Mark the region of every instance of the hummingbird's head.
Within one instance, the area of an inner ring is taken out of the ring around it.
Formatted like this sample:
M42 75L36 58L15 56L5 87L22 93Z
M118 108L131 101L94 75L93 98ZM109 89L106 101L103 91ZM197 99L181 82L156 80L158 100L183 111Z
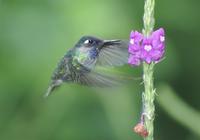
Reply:
M120 40L103 40L95 37L89 36L83 36L78 42L75 47L76 47L77 50L81 53L83 53L89 55L90 58L96 58L103 47L105 47L111 45L119 44L120 42Z

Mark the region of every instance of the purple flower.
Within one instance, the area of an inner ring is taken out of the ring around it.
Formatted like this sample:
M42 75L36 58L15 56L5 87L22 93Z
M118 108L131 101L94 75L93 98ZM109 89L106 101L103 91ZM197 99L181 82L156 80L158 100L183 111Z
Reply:
M143 39L143 35L140 33L136 31L134 32L133 30L130 35L130 39L128 52L130 53L128 61L129 64L136 65L136 66L140 65L140 60L141 62L140 58L141 54L141 45L140 47L141 43L142 39Z
M136 65L136 66L140 65L141 61L144 61L149 64L152 62L159 62L162 58L164 54L165 44L164 45L165 37L164 29L160 28L152 33L148 38L143 36L142 34L136 31L134 33L132 30L130 37L129 50L128 50L130 54L129 57L128 63L132 65Z
M144 38L142 44L142 48L141 59L145 61L146 63L150 64L152 62L159 62L159 60L163 57L164 53L165 46L164 41L165 41L164 30L161 28L153 32L151 36L147 38Z

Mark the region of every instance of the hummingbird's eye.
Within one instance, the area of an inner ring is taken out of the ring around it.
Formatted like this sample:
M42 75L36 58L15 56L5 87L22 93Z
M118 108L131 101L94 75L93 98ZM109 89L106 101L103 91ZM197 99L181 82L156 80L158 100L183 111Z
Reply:
M84 41L84 44L90 45L93 44L94 41L89 39L88 39Z

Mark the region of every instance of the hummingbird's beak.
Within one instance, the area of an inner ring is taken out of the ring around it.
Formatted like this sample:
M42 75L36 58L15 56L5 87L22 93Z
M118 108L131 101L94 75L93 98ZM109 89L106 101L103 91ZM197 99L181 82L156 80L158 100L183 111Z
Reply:
M114 45L118 45L121 44L121 40L104 40L103 45L104 46Z

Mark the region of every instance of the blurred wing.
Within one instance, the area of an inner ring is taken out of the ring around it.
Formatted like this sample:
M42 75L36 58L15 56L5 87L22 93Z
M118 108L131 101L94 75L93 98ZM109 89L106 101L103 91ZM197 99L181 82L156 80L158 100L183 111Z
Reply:
M124 64L127 64L128 60L128 42L124 41L120 41L120 43L119 44L111 45L107 46L102 48L99 54L98 58L97 65L102 66L120 66Z
M83 62L82 63L78 63L83 66L83 67L88 69L89 70L93 69L95 66L95 64L97 60L98 59L88 58Z
M120 85L121 82L116 77L112 76L105 75L100 73L93 72L89 72L91 73L83 74L80 79L80 84L89 86L98 87L111 87Z
M82 73L81 77L80 75L80 79L79 83L83 85L86 85L96 87L113 87L122 86L129 83L130 82L134 80L136 80L136 78L131 75L120 71L113 67L108 67L96 66L94 69L89 72L85 73Z

